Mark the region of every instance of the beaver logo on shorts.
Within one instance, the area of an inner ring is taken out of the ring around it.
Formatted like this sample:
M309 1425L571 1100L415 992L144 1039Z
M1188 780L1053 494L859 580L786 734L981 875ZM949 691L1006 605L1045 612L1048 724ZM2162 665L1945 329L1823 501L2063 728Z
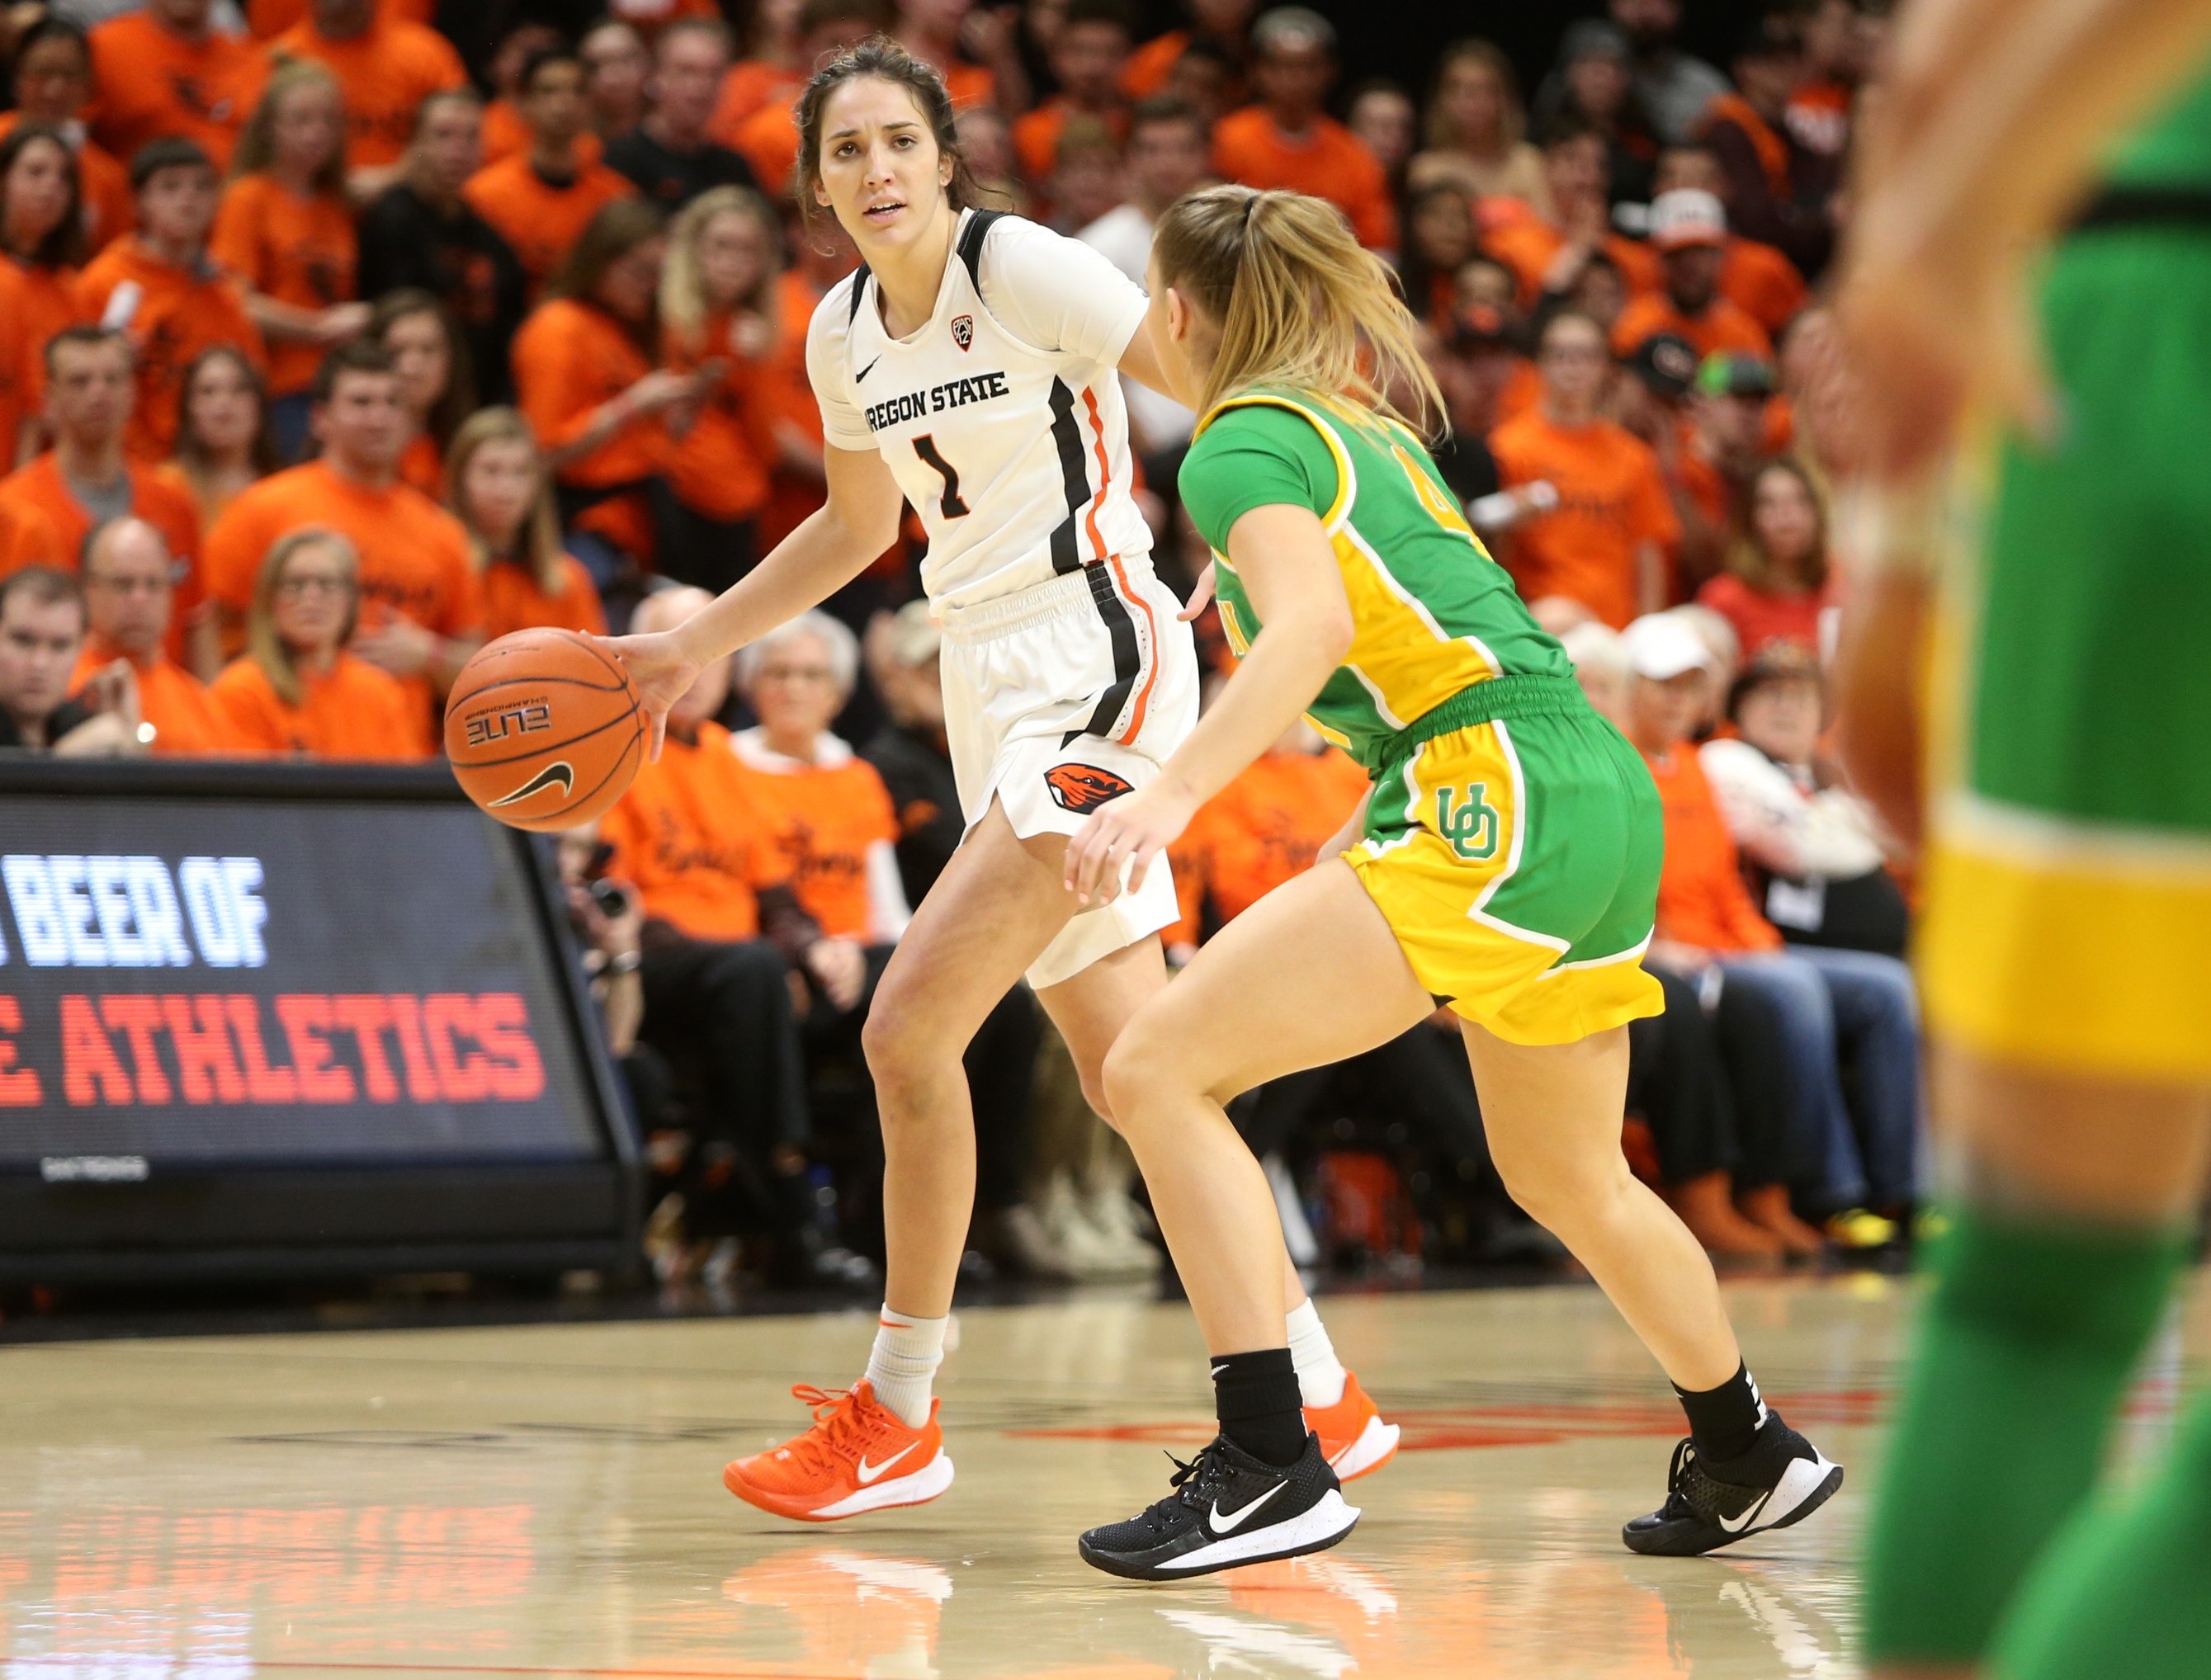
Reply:
M1045 773L1045 778L1052 798L1062 808L1078 814L1089 813L1118 797L1133 791L1132 783L1114 773L1076 762L1057 764Z
M958 347L964 352L971 348L973 335L973 323L971 316L962 315L954 318L951 323L952 334Z

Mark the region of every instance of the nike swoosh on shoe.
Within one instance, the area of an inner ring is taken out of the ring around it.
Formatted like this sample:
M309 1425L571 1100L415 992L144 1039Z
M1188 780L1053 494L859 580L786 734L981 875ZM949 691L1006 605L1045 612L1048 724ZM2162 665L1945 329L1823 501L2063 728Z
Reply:
M1732 1519L1719 1515L1717 1520L1723 1529L1729 1533L1742 1533L1773 1498L1773 1490L1768 1490L1761 1495L1758 1501L1738 1517Z
M1232 1532L1242 1525L1250 1516L1290 1484L1283 1480L1224 1519L1216 1501L1208 1514L1208 1525L1213 1534L1222 1535Z
M856 1471L857 1478L863 1485L871 1484L887 1471L912 1452L921 1443L917 1441L881 1463L871 1466L863 1454L859 1460Z

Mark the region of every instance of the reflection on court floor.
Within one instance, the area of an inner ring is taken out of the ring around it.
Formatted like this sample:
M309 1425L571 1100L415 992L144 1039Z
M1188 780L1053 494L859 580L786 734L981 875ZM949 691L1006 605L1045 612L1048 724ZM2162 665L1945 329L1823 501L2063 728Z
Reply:
M1819 1520L1706 1560L1639 1559L1619 1548L1619 1522L1657 1502L1676 1419L1661 1379L1592 1291L1575 1288L1330 1300L1336 1342L1405 1430L1408 1452L1351 1490L1366 1517L1336 1551L1165 1588L1110 1580L1075 1560L1073 1534L1165 1491L1165 1457L1204 1438L1204 1369L1185 1310L1113 1297L967 1313L942 1391L957 1484L935 1505L817 1530L774 1522L728 1498L718 1465L794 1426L789 1381L831 1377L864 1355L869 1315L97 1343L0 1349L0 1680L244 1680L251 1676L893 1677L1123 1680L1202 1677L1698 1677L1760 1680L1851 1675L1850 1575L1904 1299L1895 1284L1863 1278L1736 1285L1730 1302L1769 1396L1852 1471L1849 1487ZM2178 1384L2181 1357L2211 1345L2202 1296L2137 1399L2135 1437L2154 1437Z

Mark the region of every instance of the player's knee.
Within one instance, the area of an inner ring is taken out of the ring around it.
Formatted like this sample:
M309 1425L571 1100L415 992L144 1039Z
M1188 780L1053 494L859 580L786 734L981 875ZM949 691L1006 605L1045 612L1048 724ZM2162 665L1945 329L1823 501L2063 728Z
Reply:
M1493 1159L1506 1192L1529 1217L1562 1238L1572 1230L1602 1223L1633 1179L1624 1157L1615 1147L1602 1158L1565 1158L1549 1151L1523 1156L1508 1149L1493 1150Z
M1137 1021L1126 1027L1099 1062L1097 1073L1098 1094L1091 1097L1093 1106L1122 1135L1132 1137L1153 1107L1148 1099L1172 1079L1172 1065L1166 1048ZM1086 1078L1086 1096L1091 1081Z

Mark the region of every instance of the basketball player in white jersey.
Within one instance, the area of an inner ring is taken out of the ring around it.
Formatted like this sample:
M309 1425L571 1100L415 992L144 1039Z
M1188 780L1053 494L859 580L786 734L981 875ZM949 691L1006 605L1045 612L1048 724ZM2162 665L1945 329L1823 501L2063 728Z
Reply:
M1144 325L1146 296L1095 251L1022 219L984 210L958 149L949 100L935 72L878 37L819 69L799 100L801 194L850 232L864 261L815 311L808 370L826 424L827 503L718 600L675 631L613 641L652 715L657 754L666 710L702 668L826 597L859 573L896 538L904 501L918 511L930 540L921 579L942 621L946 726L969 831L900 941L874 996L864 1038L885 1144L886 1301L866 1375L848 1391L794 1390L815 1408L815 1424L784 1445L727 1466L724 1483L744 1501L786 1517L823 1521L937 1497L953 1480L931 1394L973 1198L975 1143L961 1054L990 1008L1025 974L1071 1049L1093 1103L1106 1113L1098 1071L1121 1025L1166 982L1157 933L1178 916L1167 869L1110 904L1083 907L1063 884L1065 842L1096 807L1148 781L1196 722L1198 668L1178 601L1152 572L1149 532L1130 496L1133 476L1116 370L1164 387ZM1291 1345L1215 1359L1217 1399L1226 1433L1312 1434L1335 1475L1348 1478L1378 1468L1398 1437L1341 1364L1284 1254Z

